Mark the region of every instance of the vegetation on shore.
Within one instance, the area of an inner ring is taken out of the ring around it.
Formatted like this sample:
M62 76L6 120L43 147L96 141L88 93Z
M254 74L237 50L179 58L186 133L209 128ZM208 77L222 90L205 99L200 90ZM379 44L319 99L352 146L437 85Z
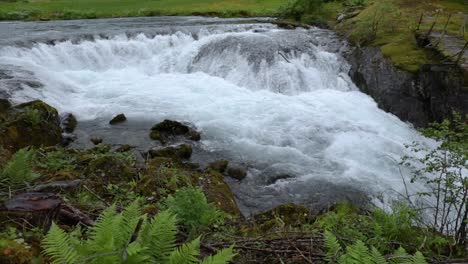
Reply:
M278 8L285 3L280 0L210 0L191 1L189 0L160 0L156 1L152 0L36 0L16 1L12 1L0 1L0 20L43 20L66 19L82 19L124 17L150 16L167 15L201 15L229 17L270 16L275 15Z

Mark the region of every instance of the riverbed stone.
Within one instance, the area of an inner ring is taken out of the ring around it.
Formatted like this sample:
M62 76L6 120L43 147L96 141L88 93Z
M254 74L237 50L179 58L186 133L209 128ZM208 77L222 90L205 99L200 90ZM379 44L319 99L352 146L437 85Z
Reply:
M0 133L2 136L0 139L0 145L2 145L6 148L12 150L17 150L21 148L32 146L38 147L43 146L51 146L56 145L62 142L62 130L60 126L60 119L57 110L44 102L37 100L9 108L4 114L3 119L0 119Z
M199 141L201 138L201 134L188 126L181 123L177 121L169 120L165 120L157 124L152 127L150 134L151 139L160 141L163 144L167 143L171 138L178 136L183 136L188 139L195 141Z
M225 172L228 166L229 162L226 160L217 160L219 161L215 161L209 164L208 168L209 168L218 172L223 173Z
M123 114L119 114L115 116L112 120L110 120L109 124L112 125L113 125L125 122L127 120L126 116L122 113Z
M103 141L104 140L100 137L94 136L96 137L91 137L90 140L94 145L98 145L102 143Z
M73 133L78 123L76 117L71 113L66 113L62 119L62 123L63 131L67 133Z
M247 171L244 169L240 167L229 167L227 170L227 175L231 177L238 180L243 180L247 175Z

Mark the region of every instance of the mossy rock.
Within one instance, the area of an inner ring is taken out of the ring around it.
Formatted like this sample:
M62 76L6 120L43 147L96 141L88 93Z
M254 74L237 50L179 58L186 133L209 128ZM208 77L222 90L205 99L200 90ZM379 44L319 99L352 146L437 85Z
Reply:
M226 160L217 160L219 161L215 161L209 164L208 168L218 172L223 173L225 172L228 166L229 162Z
M225 181L223 175L217 171L211 169L207 169L203 174L194 174L194 180L203 190L209 202L214 204L217 207L223 211L233 216L241 217L241 213L233 194L229 186Z
M150 133L150 137L151 139L160 141L163 144L167 143L171 137L179 136L183 136L191 140L196 141L200 141L201 137L200 133L192 129L188 126L176 121L168 120L164 120L164 121L153 126Z
M0 97L0 113L3 112L7 111L11 107L11 103L6 99L1 99Z
M67 133L72 133L75 129L78 123L76 117L72 114L70 113L65 116L62 122L63 130Z
M51 146L56 145L62 142L62 137L59 117L56 109L41 101L33 101L28 103L22 104L12 108L8 109L5 115L5 119L0 124L0 133L2 136L0 139L0 144L11 150L17 150L24 147L33 146L39 147L42 146Z
M238 180L243 180L247 175L247 171L244 169L240 167L231 167L227 169L227 175L231 177Z
M125 122L127 119L125 115L123 114L119 114L116 116L111 120L110 120L109 124L113 125Z
M177 160L181 160L188 159L191 157L192 153L192 147L187 144L183 144L175 147L169 147L158 149L153 149L149 151L149 155L153 158L158 157L162 157L171 158Z

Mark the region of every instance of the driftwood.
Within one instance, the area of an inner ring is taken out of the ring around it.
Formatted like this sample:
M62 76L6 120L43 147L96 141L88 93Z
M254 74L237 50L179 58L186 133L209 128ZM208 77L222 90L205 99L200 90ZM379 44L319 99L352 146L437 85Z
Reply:
M30 191L35 192L52 191L56 191L66 189L76 188L80 186L81 182L81 180L77 179L78 180L66 181L58 181L45 184L40 184L33 187Z

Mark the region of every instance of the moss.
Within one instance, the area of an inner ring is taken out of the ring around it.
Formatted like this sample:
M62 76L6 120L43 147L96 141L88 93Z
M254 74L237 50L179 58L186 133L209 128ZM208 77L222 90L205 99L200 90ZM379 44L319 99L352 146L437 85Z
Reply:
M99 157L91 161L86 168L86 172L88 175L103 176L107 178L114 178L123 180L126 179L130 179L135 174L133 169L130 166L120 159L111 155L104 155L106 156Z
M109 124L113 125L124 122L127 120L126 116L124 114L120 114L116 116L111 120L110 120Z
M219 160L214 162L213 162L209 164L209 168L213 170L218 172L223 173L225 172L228 166L229 162L226 160Z
M393 61L396 66L404 70L415 73L418 71L423 64L426 64L431 62L425 51L417 47L414 39L408 39L403 37L400 41L397 41L382 45L381 50L383 55Z
M267 226L271 224L271 221L275 221L279 218L285 225L292 226L299 226L305 224L313 223L315 221L316 217L311 213L309 209L301 205L291 204L285 204L259 215L255 216L254 219L258 224Z
M50 146L58 144L62 141L62 138L59 117L57 111L52 107L41 101L33 101L8 109L5 115L5 119L0 124L0 131L3 135L0 139L0 143L12 150L18 150L18 149L30 146Z
M183 144L176 147L166 147L166 148L150 150L149 155L154 158L155 157L163 157L175 159L177 160L182 159L188 159L191 157L192 151L192 147L187 144Z
M209 169L202 174L194 174L193 177L197 185L201 186L209 202L212 203L220 209L229 214L235 216L240 216L241 214L236 202L234 195L231 190L227 183L226 183L222 174L214 170Z

